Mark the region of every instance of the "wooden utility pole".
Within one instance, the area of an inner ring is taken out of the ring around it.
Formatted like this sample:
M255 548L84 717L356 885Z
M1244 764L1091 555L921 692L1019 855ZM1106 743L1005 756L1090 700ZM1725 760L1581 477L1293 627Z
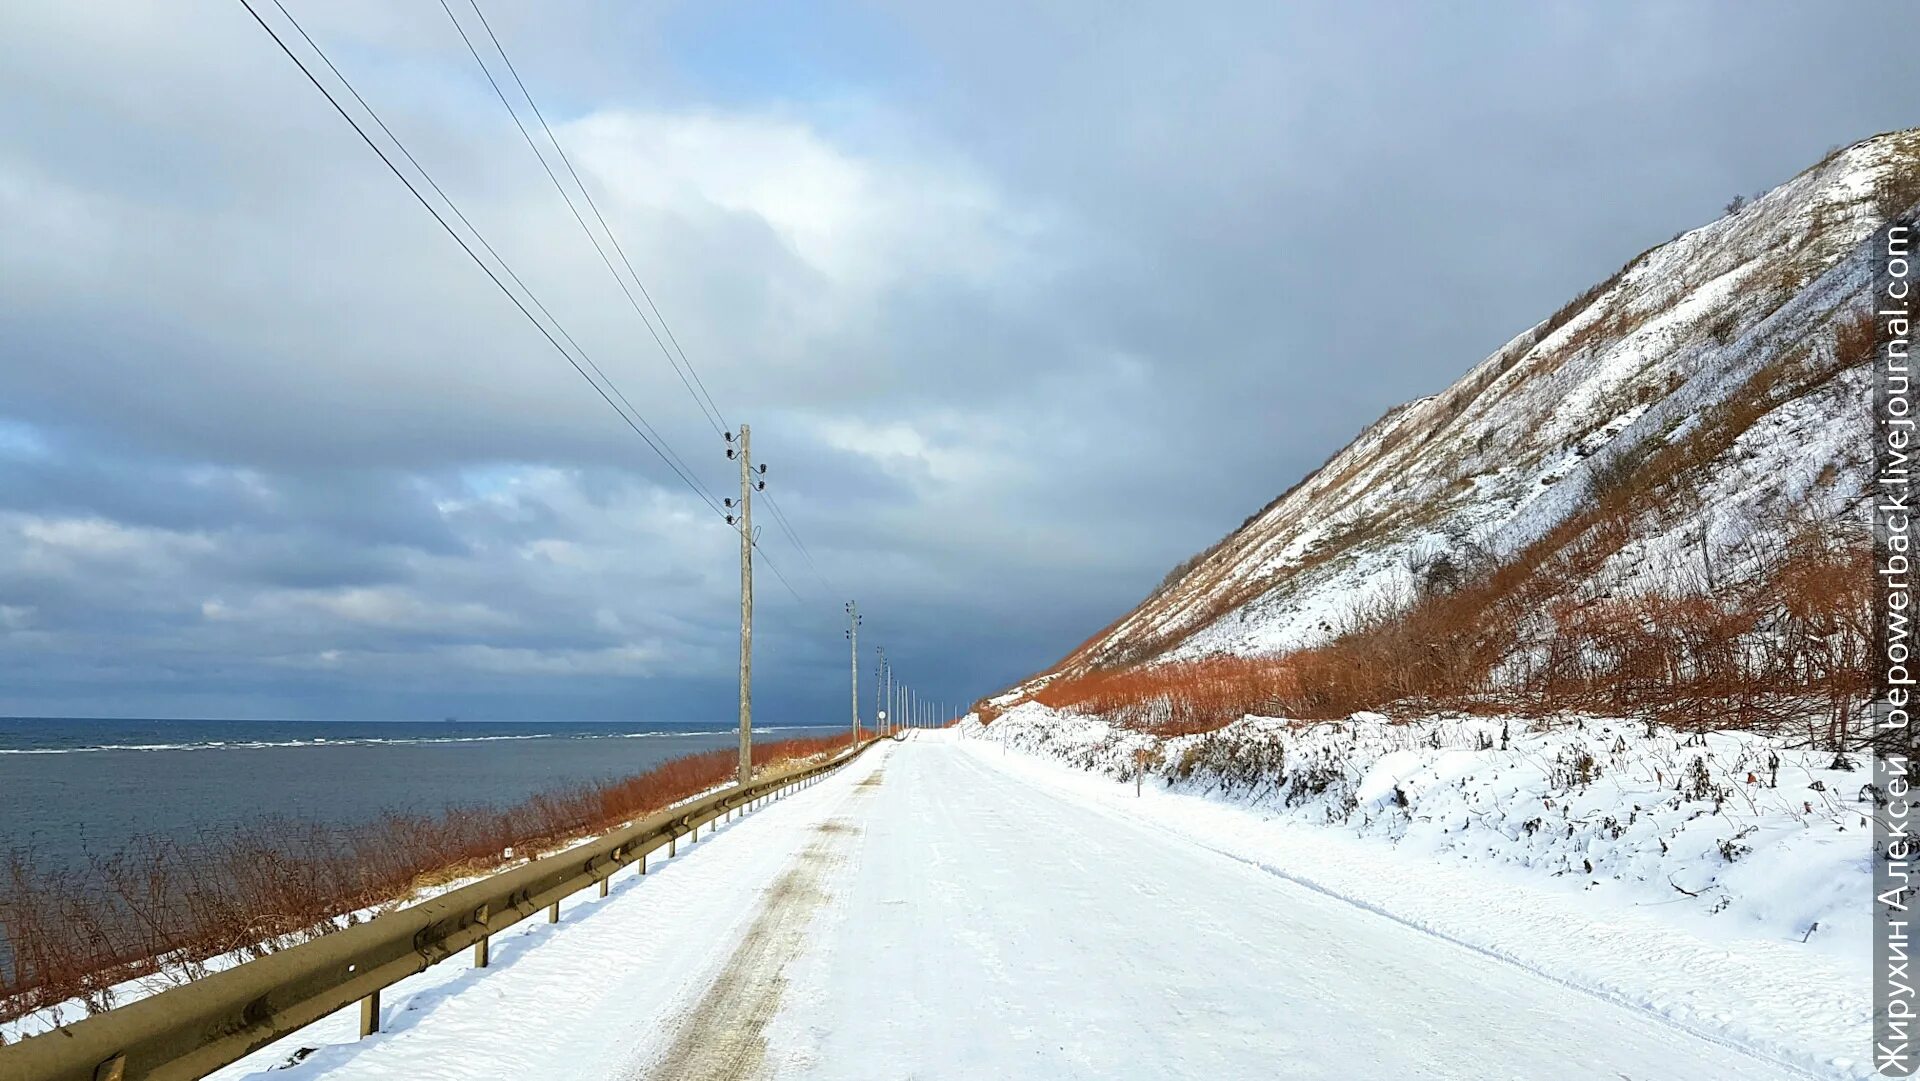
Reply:
M751 655L753 598L751 496L753 484L750 450L750 427L744 423L740 426L738 454L741 482L740 508L741 596L741 621L739 663L739 750L738 781L742 784L750 783L753 774L751 740Z
M849 628L847 634L850 645L852 738L854 747L860 744L860 724L858 678L858 654L857 631L860 621L856 602L850 601L845 605L849 620Z

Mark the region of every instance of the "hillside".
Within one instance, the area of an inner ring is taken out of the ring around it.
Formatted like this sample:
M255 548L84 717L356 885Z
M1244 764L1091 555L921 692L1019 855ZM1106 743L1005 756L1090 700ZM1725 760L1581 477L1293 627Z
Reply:
M1870 289L1878 229L1920 204L1920 130L1880 136L1838 151L1769 193L1643 254L1478 364L1445 392L1398 407L1219 543L1175 570L1150 597L1049 670L976 705L956 733L988 762L1030 773L1290 881L1821 1076L1864 1078L1872 1011L1866 995L1877 794L1859 763L1873 573L1863 498L1870 475Z
M1920 201L1920 130L1881 135L1838 151L1765 195L1650 250L1483 360L1446 391L1396 408L1230 535L1174 572L1149 598L1050 670L996 701L1001 707L1038 693L1052 706L1155 702L1140 720L1197 729L1228 722L1244 711L1322 717L1414 699L1453 704L1520 697L1531 707L1600 692L1611 706L1697 713L1738 685L1749 723L1784 716L1767 697L1820 698L1843 734L1864 635L1864 520L1855 511L1867 479L1867 359L1874 338L1863 306L1873 232ZM1203 684L1223 703L1213 706L1165 686Z

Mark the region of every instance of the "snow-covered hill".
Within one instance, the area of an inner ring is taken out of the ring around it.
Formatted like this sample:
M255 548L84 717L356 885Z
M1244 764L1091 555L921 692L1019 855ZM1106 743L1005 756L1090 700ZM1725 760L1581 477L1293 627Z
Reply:
M1862 1076L1869 1019L1864 926L1872 912L1873 818L1880 811L1856 753L1870 619L1864 498L1870 474L1870 291L1882 227L1920 210L1920 129L1876 137L1839 151L1761 198L1647 252L1479 364L1443 393L1400 406L1055 667L979 704L959 727L963 738L1081 767L1174 825L1184 816L1209 837L1232 825L1267 864L1358 903L1539 964L1543 970L1694 1024L1703 1020L1837 1076ZM1553 928L1538 940L1606 942L1589 957L1520 945L1519 925ZM1406 883L1344 869L1382 859L1409 860ZM1702 957L1738 960L1700 980Z
M1718 586L1760 573L1763 549L1799 523L1843 521L1866 483L1866 371L1858 333L1873 231L1920 200L1920 129L1879 136L1845 148L1745 206L1635 257L1614 276L1515 338L1444 392L1391 410L1310 476L1181 569L1144 602L1042 677L1218 655L1271 656L1323 643L1362 620L1402 608L1440 577L1509 559L1550 533L1628 473L1659 494L1635 506L1620 543L1563 589L1574 601L1674 588L1679 580ZM1686 475L1645 476L1650 459L1657 472L1686 460ZM1693 457L1655 454L1685 444Z

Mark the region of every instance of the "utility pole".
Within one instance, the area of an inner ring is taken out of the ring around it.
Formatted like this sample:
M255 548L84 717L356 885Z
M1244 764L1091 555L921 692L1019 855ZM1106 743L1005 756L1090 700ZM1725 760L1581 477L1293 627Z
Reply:
M885 719L885 710L884 687L886 664L883 647L875 646L876 663L874 687L876 711L876 735L881 733Z
M848 601L845 607L850 620L847 635L850 645L852 740L856 748L860 742L860 725L858 679L858 655L857 632L860 621L856 602Z
M750 427L743 423L738 434L738 447L728 447L727 456L739 460L741 492L736 515L728 514L727 521L739 529L741 541L741 622L739 664L739 758L737 778L740 784L750 783L753 773L751 743L751 651L753 602L751 496L756 483L750 458ZM730 432L726 438L730 444L735 440ZM758 481L759 488L764 488L765 481ZM730 499L727 506L735 507Z

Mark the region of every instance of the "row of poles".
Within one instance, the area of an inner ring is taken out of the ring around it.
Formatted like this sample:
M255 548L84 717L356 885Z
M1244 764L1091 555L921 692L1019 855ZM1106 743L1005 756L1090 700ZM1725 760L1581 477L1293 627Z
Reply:
M874 718L876 735L888 736L901 729L938 727L949 714L944 704L921 697L915 689L896 681L883 647L875 646ZM855 601L848 601L845 606L849 622L846 637L850 643L851 722L854 742L858 745L862 730L858 676L859 672L858 631L862 621Z
M766 489L766 465L755 466L751 459L750 426L742 423L738 433L726 433L727 456L739 462L740 496L725 501L727 522L740 532L741 578L741 614L739 660L739 783L749 783L753 775L751 739L751 673L753 606L753 563L752 494ZM904 729L937 727L950 715L945 704L922 697L916 689L897 681L883 648L875 646L874 733L887 737ZM856 601L847 601L844 607L849 622L845 635L850 644L850 701L853 744L859 745L863 727L860 707L858 631L862 621Z

